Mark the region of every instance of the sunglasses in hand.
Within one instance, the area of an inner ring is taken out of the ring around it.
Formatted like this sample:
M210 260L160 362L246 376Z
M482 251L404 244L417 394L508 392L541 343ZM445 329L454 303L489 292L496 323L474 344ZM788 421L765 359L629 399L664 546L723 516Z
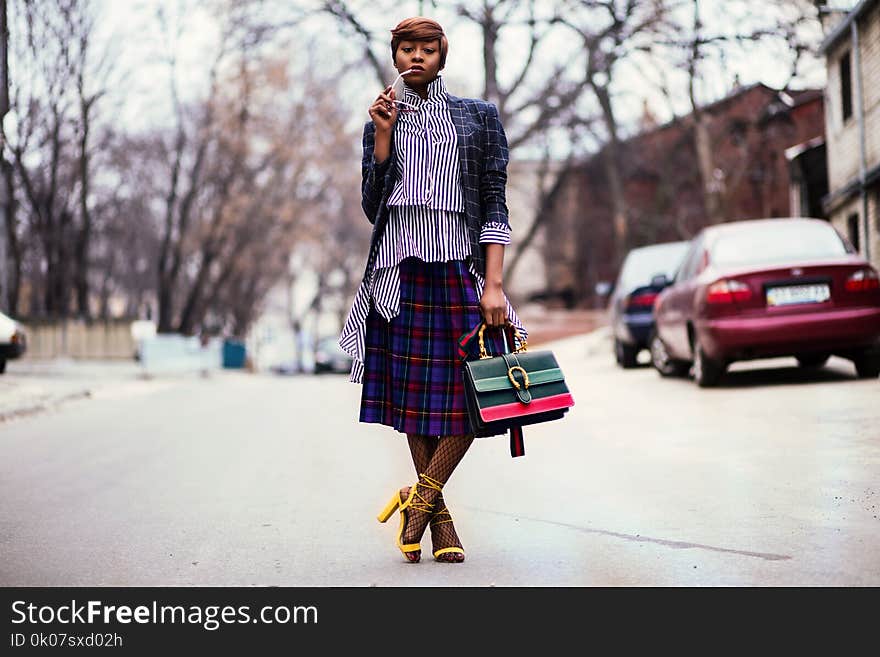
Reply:
M403 112L407 113L420 111L418 107L409 103L396 99L403 97L405 93L405 84L403 80L403 76L412 72L412 68L402 72L401 72L390 86L395 96L394 105L399 112Z

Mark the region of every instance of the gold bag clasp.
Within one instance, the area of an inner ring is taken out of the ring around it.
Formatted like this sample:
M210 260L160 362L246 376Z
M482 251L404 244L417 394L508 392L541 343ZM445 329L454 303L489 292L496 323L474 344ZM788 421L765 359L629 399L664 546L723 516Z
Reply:
M523 367L519 366L513 366L508 369L508 377L516 389L519 390L521 389L521 385L515 378L513 374L515 370L521 371L524 379L523 386L526 389L528 389L530 385L529 377L527 371Z

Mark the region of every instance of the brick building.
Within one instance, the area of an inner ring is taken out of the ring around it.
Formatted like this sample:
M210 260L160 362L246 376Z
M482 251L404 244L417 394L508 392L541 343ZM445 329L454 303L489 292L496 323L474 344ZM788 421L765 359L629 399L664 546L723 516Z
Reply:
M815 146L824 134L824 110L821 90L781 91L757 84L737 89L727 97L702 109L711 146L713 175L711 183L720 203L720 217L724 220L791 216L792 180L786 150L801 145ZM649 129L621 143L620 156L624 195L627 207L628 235L626 248L688 238L709 222L696 155L693 117L685 116L659 127ZM582 306L595 304L594 291L596 282L614 280L619 265L613 229L612 202L603 160L604 152L600 152L573 171L559 192L546 224L550 233L561 238L545 241L543 252L549 290ZM821 215L822 207L815 195L811 204L808 197L799 214ZM820 184L824 179L824 171L819 172Z
M827 61L826 125L828 170L830 192L825 199L825 208L832 222L876 266L880 266L880 0L863 0L841 19L831 14L826 22L827 35L821 47Z

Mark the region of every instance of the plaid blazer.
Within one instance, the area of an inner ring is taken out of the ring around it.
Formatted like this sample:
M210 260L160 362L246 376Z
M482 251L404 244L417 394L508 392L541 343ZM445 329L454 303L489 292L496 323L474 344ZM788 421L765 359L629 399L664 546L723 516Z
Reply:
M485 275L484 247L478 242L483 223L494 222L509 225L506 197L507 166L509 158L508 143L495 105L484 100L456 97L448 93L447 103L452 121L456 129L462 188L465 204L465 213L473 263L480 274ZM378 166L374 159L375 124L370 121L365 124L363 135L362 184L362 207L368 219L373 225L370 249L365 270L364 277L370 272L377 256L380 238L384 232L390 212L387 201L397 181L397 166L393 129L391 140L390 156Z

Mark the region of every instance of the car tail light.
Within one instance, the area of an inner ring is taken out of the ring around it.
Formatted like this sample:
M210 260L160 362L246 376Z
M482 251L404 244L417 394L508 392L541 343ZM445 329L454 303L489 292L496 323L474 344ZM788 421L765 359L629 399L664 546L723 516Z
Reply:
M734 280L722 280L716 282L709 286L707 293L707 303L714 304L725 304L748 301L752 295L751 289L744 283Z
M880 288L880 279L877 272L873 269L869 268L865 268L857 271L847 278L845 285L846 291L863 291L872 290Z
M652 308L659 293L653 292L646 292L630 296L627 299L627 307L631 309L636 308Z

